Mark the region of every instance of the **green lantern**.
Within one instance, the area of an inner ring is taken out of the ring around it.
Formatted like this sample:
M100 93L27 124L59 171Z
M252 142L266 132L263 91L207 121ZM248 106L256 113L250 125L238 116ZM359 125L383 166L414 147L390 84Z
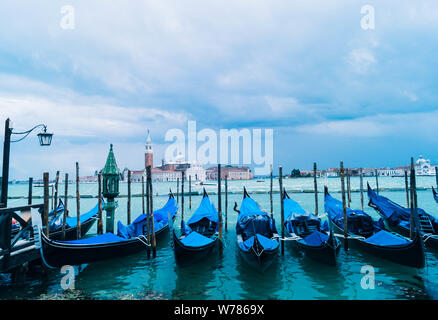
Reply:
M107 200L105 207L106 213L106 232L114 232L114 221L115 207L114 199L119 195L119 191L120 171L118 168L113 151L113 146L111 143L109 153L106 162L105 166L102 171L103 183L103 195Z

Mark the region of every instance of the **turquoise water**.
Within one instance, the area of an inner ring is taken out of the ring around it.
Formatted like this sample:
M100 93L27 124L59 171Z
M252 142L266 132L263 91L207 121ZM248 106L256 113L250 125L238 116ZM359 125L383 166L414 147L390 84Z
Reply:
M0 275L0 299L45 299L49 298L126 299L380 299L438 299L438 254L427 252L427 266L420 270L402 266L351 250L347 252L341 250L338 267L331 267L320 264L301 256L286 246L285 254L263 274L253 271L243 262L237 252L235 226L237 215L232 209L235 200L239 205L243 194L231 193L229 197L228 232L224 233L225 252L222 257L214 258L183 269L176 266L168 235L158 245L157 258L148 260L145 252L129 257L91 264L76 274L74 291L64 292L60 285L63 274L56 270L43 277L36 271L14 281L7 275ZM314 194L297 191L313 189L313 179L284 179L284 185L288 191L296 191L290 195L308 211L314 211ZM269 180L259 182L253 181L229 181L229 192L241 192L244 185L263 208L269 211ZM437 216L438 206L434 201L430 190L420 190L418 194L418 204L432 215ZM154 183L154 192L160 194L154 198L154 208L161 207L167 200L166 194L170 187L176 190L176 183ZM366 265L374 266L375 273L375 288L366 290L361 287L362 274L360 269ZM340 198L340 178L321 179L317 182L320 193L326 183L335 197ZM404 178L379 178L379 188L404 188ZM380 193L405 206L406 197L403 191L385 191ZM119 198L116 219L126 223L126 198ZM10 196L27 196L27 185L10 185ZM190 216L200 202L201 196L192 196L192 212L189 208L188 195L185 199L185 217ZM435 177L418 177L418 188L435 186ZM133 197L132 202L133 219L140 214L142 202L140 197ZM97 186L93 184L82 184L81 194L97 194ZM278 230L280 195L274 193L274 211ZM87 210L96 204L96 199L82 198L81 203L82 210ZM360 209L360 193L352 192L352 207ZM26 204L27 199L10 199L9 206ZM377 213L367 206L367 197L364 193L365 211L377 218ZM68 204L71 215L76 213L75 199L70 199ZM359 179L353 177L351 181L352 189L359 189ZM132 184L133 193L141 193L141 184ZM323 194L319 193L319 212L323 213ZM121 193L126 194L127 184L120 184ZM34 195L42 194L42 188L34 188ZM180 226L180 210L174 227ZM375 178L369 178L370 186L375 187ZM70 194L74 196L75 186L70 184ZM193 191L202 191L200 186L192 186ZM278 181L274 179L274 189L278 191ZM95 225L88 234L96 234ZM213 192L217 192L217 187L207 187ZM212 196L216 204L218 197Z

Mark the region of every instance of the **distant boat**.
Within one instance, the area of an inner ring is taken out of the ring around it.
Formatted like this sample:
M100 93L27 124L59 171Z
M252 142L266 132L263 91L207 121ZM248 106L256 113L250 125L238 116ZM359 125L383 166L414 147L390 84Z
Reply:
M260 179L255 182L265 182L265 180Z
M200 185L203 186L217 186L217 183L211 182L200 182Z
M44 187L44 183L42 182L37 182L33 184L33 187ZM55 183L49 183L48 187L49 186L50 187L54 187L55 185Z

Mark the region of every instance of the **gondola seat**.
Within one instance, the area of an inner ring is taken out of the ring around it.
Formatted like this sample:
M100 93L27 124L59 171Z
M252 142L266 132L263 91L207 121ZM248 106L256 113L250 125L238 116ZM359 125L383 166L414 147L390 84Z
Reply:
M254 215L252 216L248 216L244 217L238 221L237 226L237 234L241 233L244 241L256 235L261 235L267 238L271 238L273 236L273 232L271 228L270 216Z

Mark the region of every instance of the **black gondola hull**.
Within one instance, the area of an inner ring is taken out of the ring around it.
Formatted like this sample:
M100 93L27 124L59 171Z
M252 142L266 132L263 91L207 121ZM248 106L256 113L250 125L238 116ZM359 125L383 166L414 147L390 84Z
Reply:
M260 272L264 272L271 266L278 256L278 247L273 250L264 250L261 255L257 255L253 250L245 251L239 247L239 252L244 261L254 269Z
M424 245L429 249L436 251L438 251L438 235L434 234L424 234L423 232L422 236L423 236ZM386 220L384 220L385 226L387 229L393 232L398 233L406 237L410 237L410 229L399 225L395 226L390 225Z
M70 244L48 239L42 234L41 239L42 250L45 263L52 267L61 267L65 265L78 265L105 260L117 258L137 253L147 249L149 246L139 239L135 239L117 242L98 244Z
M195 262L206 259L213 256L217 254L220 240L216 237L213 242L203 246L197 247L185 246L178 237L173 230L173 246L175 258L178 265L183 266L192 264Z
M303 251L304 255L320 263L321 263L333 266L337 265L337 258L340 248L340 243L336 241L335 247L327 242L325 242L319 246L310 246L298 241L291 241L296 250Z
M348 241L349 248L358 249L371 255L403 265L418 268L423 268L425 265L425 257L421 237L416 237L413 242L406 245L394 246L380 246L372 244L356 238L349 238ZM343 235L344 231L339 227L335 223L331 222L333 230L336 234ZM340 239L342 243L343 238L341 235Z

